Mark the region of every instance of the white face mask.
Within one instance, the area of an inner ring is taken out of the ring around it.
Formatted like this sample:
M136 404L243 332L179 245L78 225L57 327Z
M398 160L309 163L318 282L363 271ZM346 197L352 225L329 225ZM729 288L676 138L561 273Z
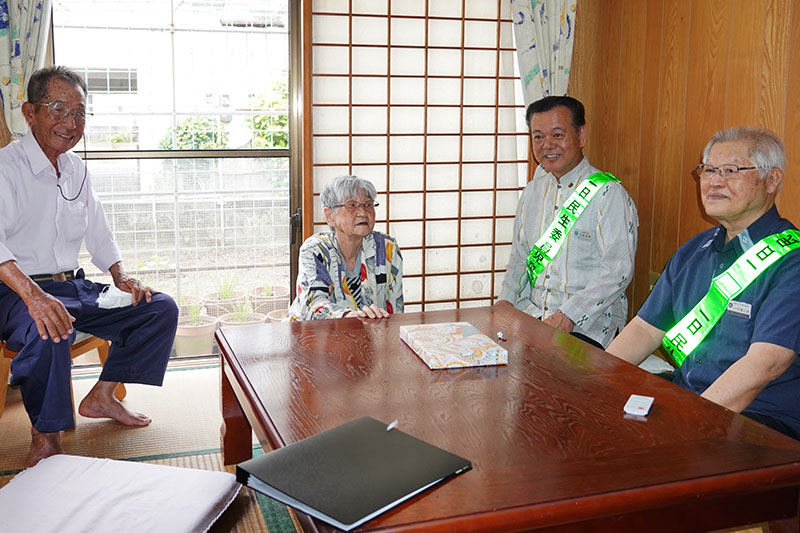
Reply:
M97 302L99 308L108 309L128 306L132 304L132 294L127 292L122 291L113 285L109 285L102 291L98 297Z

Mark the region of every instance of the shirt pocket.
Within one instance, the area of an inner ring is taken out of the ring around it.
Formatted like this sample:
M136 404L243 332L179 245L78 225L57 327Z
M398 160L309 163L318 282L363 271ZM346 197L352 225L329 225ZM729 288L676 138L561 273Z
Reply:
M79 241L84 237L88 224L88 209L85 203L80 201L73 201L66 204L62 221L60 232L67 241Z
M569 251L569 259L570 265L589 271L593 271L598 266L599 251L597 247L595 228L587 224L581 224L579 220L571 229L568 235Z

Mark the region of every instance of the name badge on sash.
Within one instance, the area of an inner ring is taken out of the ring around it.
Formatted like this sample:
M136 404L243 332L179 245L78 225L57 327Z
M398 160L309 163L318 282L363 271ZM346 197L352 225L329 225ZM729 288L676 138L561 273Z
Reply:
M751 319L751 310L752 306L748 303L731 300L728 304L728 308L727 309L729 313L735 316L742 318Z
M575 224L600 188L609 181L620 181L610 173L595 173L581 182L563 204L558 214L533 246L526 261L527 272L532 288L539 275L559 252Z
M693 309L665 334L661 344L679 368L688 356L710 332L726 311L730 311L732 315L750 318L751 304L732 300L743 291L761 274L773 264L790 252L800 248L800 230L787 230L780 233L767 236L746 251L727 269L713 279L708 293L697 303Z

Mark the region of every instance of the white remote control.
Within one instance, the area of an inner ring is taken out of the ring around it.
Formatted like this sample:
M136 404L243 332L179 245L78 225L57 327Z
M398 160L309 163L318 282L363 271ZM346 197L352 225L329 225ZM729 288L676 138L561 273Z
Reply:
M632 394L624 406L624 412L628 414L640 416L647 416L654 401L653 397Z

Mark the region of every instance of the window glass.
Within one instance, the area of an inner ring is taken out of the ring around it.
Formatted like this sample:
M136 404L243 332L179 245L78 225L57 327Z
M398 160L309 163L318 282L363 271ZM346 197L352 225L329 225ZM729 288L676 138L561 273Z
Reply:
M184 2L171 2L167 0L140 0L136 2L120 2L116 0L54 0L54 18L55 61L79 71L88 82L93 118L87 125L88 149L130 149L130 141L140 150L284 148L288 145L288 16L288 0L199 0ZM115 144L107 139L116 132L120 135ZM136 131L136 138L133 142L130 133Z
M87 105L93 115L87 123L83 142L76 149L86 161L93 187L105 211L122 254L125 271L175 299L181 310L180 325L196 322L198 315L234 314L237 321L249 311L265 313L288 308L290 288L288 84L289 74L288 0L139 0L133 3L116 0L53 0L54 63L71 67L88 81ZM110 283L110 276L97 270L84 248L78 261L92 280ZM186 154L187 149L206 151L208 155Z

